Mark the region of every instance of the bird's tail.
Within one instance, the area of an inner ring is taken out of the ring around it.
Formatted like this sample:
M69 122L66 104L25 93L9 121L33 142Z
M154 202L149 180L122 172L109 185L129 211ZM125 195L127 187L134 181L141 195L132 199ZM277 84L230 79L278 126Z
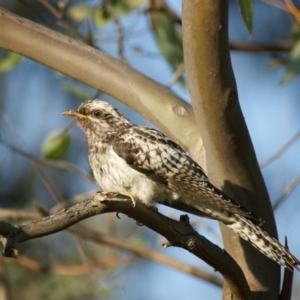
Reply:
M285 267L291 271L295 266L299 271L298 265L300 265L299 260L292 255L287 248L280 244L276 239L272 237L266 232L262 230L259 226L255 225L249 220L244 217L235 214L232 218L236 220L232 223L227 225L242 238L250 243L262 253L269 258L273 260L277 263Z

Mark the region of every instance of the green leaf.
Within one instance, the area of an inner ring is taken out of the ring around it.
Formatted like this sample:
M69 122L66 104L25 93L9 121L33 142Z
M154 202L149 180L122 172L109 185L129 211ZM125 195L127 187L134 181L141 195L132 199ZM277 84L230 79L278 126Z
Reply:
M292 38L295 42L299 40L297 39L300 39L300 25L295 23L293 24L292 25L291 32L291 36Z
M94 24L97 28L105 25L113 19L106 10L104 5L97 7L79 4L76 4L69 7L67 14L69 18L76 22L81 22L86 20L90 15L93 19ZM146 0L110 0L113 7L114 12L117 17L123 16L129 14L133 10L137 9L140 6L146 3Z
M113 7L114 12L117 17L121 17L126 15L130 13L131 11L136 9L140 6L146 3L146 0L111 0L111 3ZM112 21L112 17L107 11L103 5L102 7L95 9L94 13L93 14L93 20L96 27L100 27L105 25L109 22Z
M71 19L76 22L81 22L87 19L91 14L93 9L92 8L92 7L85 5L76 4L69 7L67 12L67 16Z
M8 53L7 57L1 60L0 61L0 73L2 73L10 70L16 66L16 65L20 63L23 58L24 57L20 55L13 52L8 52Z
M253 23L253 0L237 0L240 11L244 22L247 28L248 32L250 36L252 35Z
M286 73L282 79L281 82L281 84L285 84L289 82L293 79L300 74L300 38L294 45L291 51L290 55L286 68Z
M94 24L96 27L100 27L104 26L112 20L110 16L104 8L100 8L95 10L94 9L93 16L93 20Z
M176 71L183 61L182 33L183 32L177 29L175 24L169 14L163 10L155 11L150 13L153 30L158 45L162 53L169 63L174 71ZM182 84L184 84L184 80L182 76L179 81Z
M146 4L146 0L112 0L111 2L114 7L115 11L118 16L122 16L126 15L131 12L131 11L136 9L140 6L144 4Z
M71 138L69 134L65 134L61 135L61 133L56 131L54 131L49 134L45 139L42 145L41 149L41 153L44 158L51 159L60 159L66 152L70 144Z

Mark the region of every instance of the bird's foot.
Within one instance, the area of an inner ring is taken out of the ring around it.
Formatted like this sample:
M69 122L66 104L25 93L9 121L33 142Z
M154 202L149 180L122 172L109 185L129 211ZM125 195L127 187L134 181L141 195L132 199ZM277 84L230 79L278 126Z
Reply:
M127 192L122 195L126 196L130 198L134 208L136 205L136 201L133 195L128 192Z

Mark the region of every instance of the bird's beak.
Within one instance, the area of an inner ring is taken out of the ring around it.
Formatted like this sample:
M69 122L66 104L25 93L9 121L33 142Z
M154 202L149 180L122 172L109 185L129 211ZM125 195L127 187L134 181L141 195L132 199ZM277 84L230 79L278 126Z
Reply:
M88 118L88 116L82 114L77 111L73 110L70 110L62 112L62 115L77 117L82 118Z

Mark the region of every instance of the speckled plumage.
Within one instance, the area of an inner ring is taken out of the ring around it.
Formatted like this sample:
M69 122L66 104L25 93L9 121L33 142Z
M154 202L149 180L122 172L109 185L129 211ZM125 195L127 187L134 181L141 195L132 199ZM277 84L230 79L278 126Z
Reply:
M212 218L222 222L232 229L242 238L248 241L262 253L279 264L288 268L297 267L300 263L290 252L275 239L270 236L258 226L263 222L260 218L243 207L212 185L201 167L179 146L160 132L151 128L133 125L129 120L106 102L97 100L90 100L80 105L77 111L64 112L68 115L76 116L78 126L87 134L89 149L89 160L96 179L104 191L117 192L123 194L130 194L137 200L149 206L160 203L198 215Z

